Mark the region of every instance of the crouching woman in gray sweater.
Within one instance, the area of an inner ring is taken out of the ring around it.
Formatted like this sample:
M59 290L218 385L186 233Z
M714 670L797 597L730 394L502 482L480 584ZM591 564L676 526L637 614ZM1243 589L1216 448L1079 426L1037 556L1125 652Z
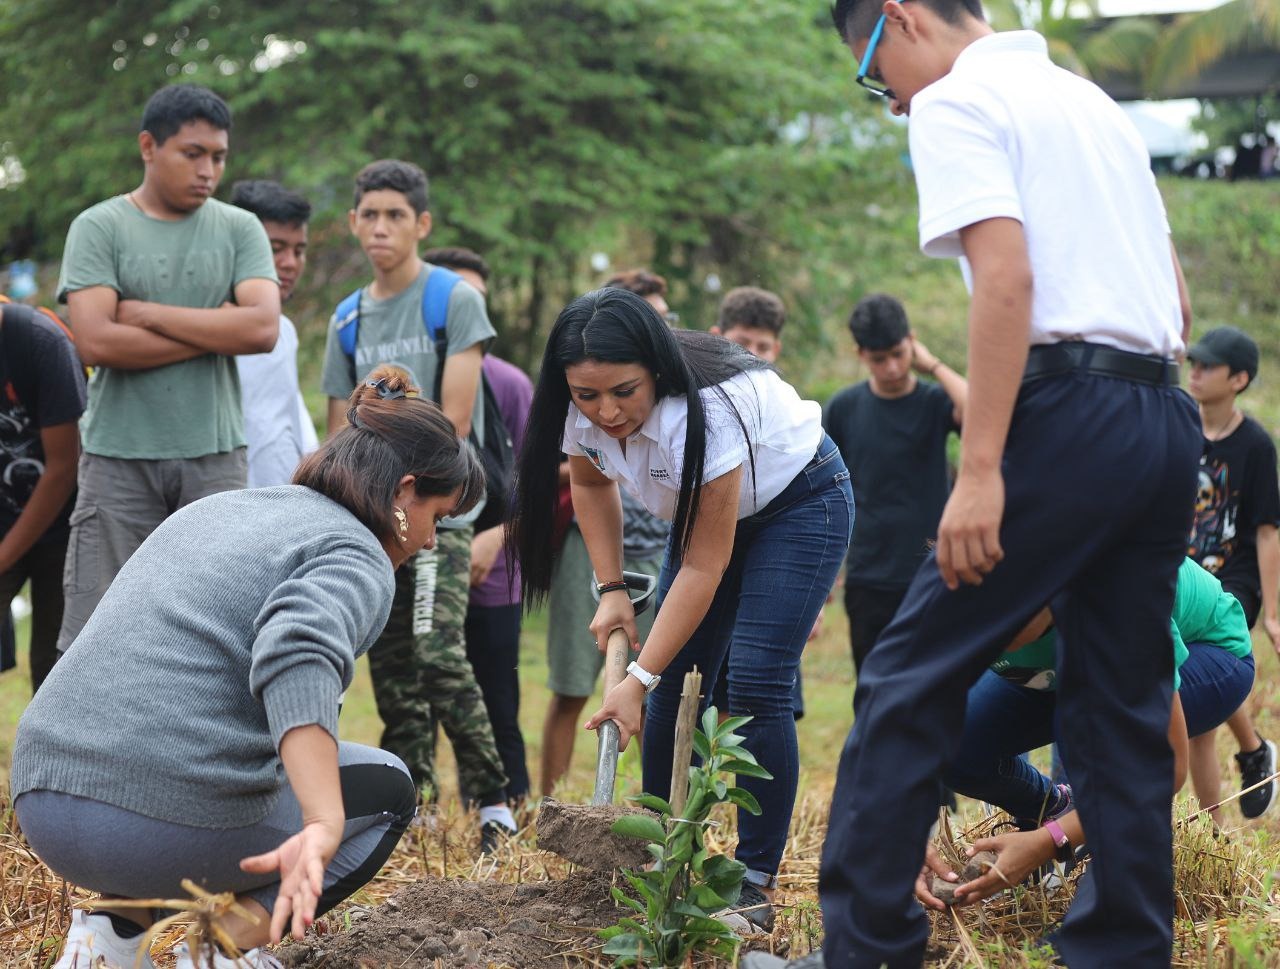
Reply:
M257 948L289 931L300 938L314 919L372 878L390 854L415 812L415 787L403 764L389 753L336 740L340 697L352 680L356 658L373 645L387 618L393 596L393 569L434 541L437 520L469 509L484 491L483 468L434 403L417 398L403 370L378 368L352 395L348 425L299 466L292 485L214 495L179 510L156 529L122 569L82 632L51 673L21 719L14 747L10 784L19 823L33 849L50 868L73 883L116 898L185 898L179 882L188 877L212 892L233 892L259 923L228 915L222 927L257 967L277 964ZM58 966L133 966L149 919L137 909L122 908L92 915L77 910ZM233 965L222 952L181 953L177 965Z

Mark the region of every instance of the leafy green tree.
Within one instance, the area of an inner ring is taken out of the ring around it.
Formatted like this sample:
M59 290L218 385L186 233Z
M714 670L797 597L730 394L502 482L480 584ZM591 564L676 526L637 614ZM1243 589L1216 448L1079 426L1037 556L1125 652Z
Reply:
M346 210L353 173L371 158L397 156L419 161L432 177L436 240L469 244L484 251L498 270L496 316L526 361L537 349L537 336L570 294L594 282L586 258L597 247L646 255L672 278L698 325L706 325L705 275L720 268L727 279L782 285L802 264L813 224L832 226L844 216L833 204L841 191L872 195L888 181L897 192L907 179L898 158L903 139L853 90L849 60L818 8L799 0L577 0L282 0L270 6L238 0L121 1L86 5L80 0L0 0L0 52L8 89L0 107L0 141L26 172L25 182L0 191L0 225L30 224L42 253L55 257L70 219L86 205L132 186L138 176L136 128L144 100L160 84L180 80L208 84L227 98L236 115L226 184L239 177L276 177L311 194L322 222ZM364 268L355 258L331 267L345 286Z
M995 0L984 0L990 21L997 30L1032 29L1045 35L1051 57L1058 65L1090 79L1108 73L1128 73L1137 65L1146 64L1157 41L1158 29L1154 21L1141 17L1118 18L1099 26L1101 16L1097 0ZM1079 14L1081 7L1086 11L1085 17Z
M1228 55L1255 50L1280 50L1280 4L1275 0L1229 0L1216 7L1181 17L1163 35L1150 65L1149 80L1151 89L1157 93L1173 90L1181 83L1194 77L1210 65Z

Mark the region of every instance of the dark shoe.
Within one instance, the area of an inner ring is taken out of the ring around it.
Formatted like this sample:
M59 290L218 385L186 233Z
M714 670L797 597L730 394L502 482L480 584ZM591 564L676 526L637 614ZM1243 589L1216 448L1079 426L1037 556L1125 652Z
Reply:
M788 961L778 956L756 951L746 953L739 964L744 969L826 969L821 950L815 950L807 955L795 960Z
M1276 773L1277 747L1272 741L1264 740L1256 751L1235 754L1235 758L1242 775L1242 790L1261 784L1256 789L1242 795L1239 799L1241 812L1246 818L1255 819L1265 814L1275 801L1277 782L1272 775Z
M481 826L480 855L490 855L496 853L501 843L515 835L516 831L494 821L490 821Z
M754 931L772 932L774 924L774 912L772 904L755 883L744 881L737 903L732 907L732 911L750 923L750 928Z

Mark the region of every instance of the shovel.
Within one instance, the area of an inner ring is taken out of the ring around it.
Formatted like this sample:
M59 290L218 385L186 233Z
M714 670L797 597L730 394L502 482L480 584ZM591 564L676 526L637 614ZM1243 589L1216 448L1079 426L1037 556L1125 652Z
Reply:
M538 845L576 863L599 870L641 865L648 857L644 844L634 839L615 836L610 829L616 818L632 810L613 805L620 740L619 724L610 719L599 726L596 774L591 806L565 804L548 797L543 799L537 818ZM625 679L631 645L624 629L611 630L608 638L604 668L604 695ZM657 583L653 576L624 571L623 576L636 616L648 609L655 595ZM593 576L592 593L597 603L600 597Z

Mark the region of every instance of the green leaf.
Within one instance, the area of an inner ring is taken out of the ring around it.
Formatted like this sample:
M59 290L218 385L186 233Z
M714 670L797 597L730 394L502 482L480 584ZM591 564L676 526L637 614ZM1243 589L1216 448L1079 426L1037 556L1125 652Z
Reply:
M620 817L613 823L610 830L620 836L654 842L664 842L666 835L664 827L656 818L648 814L628 814Z
M696 754L705 761L710 758L710 746L705 736L700 732L695 732L692 743L693 749Z
M721 779L717 779L714 784L714 792L717 800L722 802L725 800L728 788L727 783Z
M717 731L719 710L714 705L710 705L704 712L701 723L702 728L700 732L704 735L704 739L715 736Z
M716 727L715 736L721 743L725 743L730 736L740 727L751 721L753 718L749 716L737 716L730 717Z
M624 933L609 940L602 949L603 954L629 958L630 961L619 961L619 965L633 964L637 956L642 960L652 960L656 955L656 950L649 941L636 933Z
M699 915L715 912L730 906L730 902L723 898L707 884L694 886L688 897L690 902L700 910Z
M643 793L642 794L630 796L628 799L638 804L665 817L672 815L672 810L668 801L654 795Z
M757 799L746 789L739 787L735 787L728 790L727 795L728 800L749 813L757 816L761 814L761 808Z
M753 761L738 759L733 759L721 765L723 770L741 776L753 777L762 779L771 780L773 776L768 770Z
M642 914L645 912L645 906L640 902L623 892L620 888L613 886L611 889L611 895L616 901Z

